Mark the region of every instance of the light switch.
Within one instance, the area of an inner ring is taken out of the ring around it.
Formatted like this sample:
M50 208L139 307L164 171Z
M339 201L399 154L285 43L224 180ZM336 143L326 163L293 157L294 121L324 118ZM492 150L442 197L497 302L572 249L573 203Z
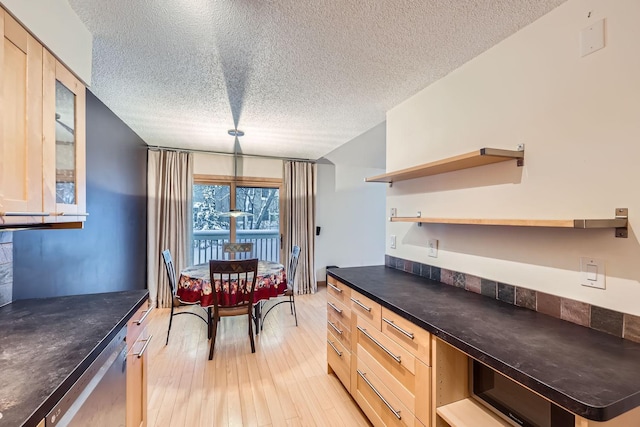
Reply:
M593 264L587 264L586 272L587 280L594 281L598 280L597 279L597 265Z
M602 289L605 289L605 262L602 260L592 258L582 257L580 260L580 284L584 286Z

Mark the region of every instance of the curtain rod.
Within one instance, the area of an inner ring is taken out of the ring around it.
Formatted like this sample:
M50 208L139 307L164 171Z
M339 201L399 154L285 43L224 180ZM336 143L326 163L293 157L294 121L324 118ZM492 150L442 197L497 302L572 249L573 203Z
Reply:
M221 152L195 149L190 149L171 147L158 146L154 146L148 145L147 148L148 150L159 151L164 150L164 151L187 152L209 154L213 154L227 156L234 156L234 153ZM256 155L237 153L238 156L252 158L262 158L278 160L295 161L299 162L316 163L317 160L298 158L280 157L276 156L260 155Z

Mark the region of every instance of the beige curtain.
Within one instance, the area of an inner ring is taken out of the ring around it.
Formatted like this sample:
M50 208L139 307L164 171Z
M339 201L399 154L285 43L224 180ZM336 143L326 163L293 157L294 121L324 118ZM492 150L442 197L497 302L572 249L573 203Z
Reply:
M296 274L296 282L293 287L295 293L315 293L317 289L314 260L315 220L316 165L308 162L284 161L284 177L283 196L284 213L283 211L285 261L287 266L293 245L298 245L301 249Z
M148 286L151 302L158 307L170 307L172 300L168 279L161 252L166 249L170 250L174 262L175 268L178 273L190 264L192 256L191 245L192 197L193 175L193 153L162 150L149 150L148 157L148 238L147 252Z

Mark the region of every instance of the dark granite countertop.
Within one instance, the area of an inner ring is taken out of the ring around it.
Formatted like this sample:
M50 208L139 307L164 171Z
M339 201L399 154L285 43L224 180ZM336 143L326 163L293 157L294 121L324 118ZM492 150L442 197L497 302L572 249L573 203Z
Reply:
M328 269L328 275L332 276L478 360L535 391L568 410L589 420L606 421L640 405L640 344L636 343L477 294L384 266Z
M148 290L137 290L42 299L19 300L0 308L0 414L0 427L36 426L45 416L143 303L148 297Z

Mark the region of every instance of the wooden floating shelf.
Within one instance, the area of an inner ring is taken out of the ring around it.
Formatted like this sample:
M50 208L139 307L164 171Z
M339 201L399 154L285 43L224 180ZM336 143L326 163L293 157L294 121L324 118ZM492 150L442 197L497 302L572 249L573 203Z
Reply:
M452 427L511 427L511 425L471 398L467 398L456 402L451 403L436 409L437 414Z
M406 217L392 217L390 222L406 222L425 223L448 224L475 225L517 226L530 227L570 228L586 229L601 228L615 228L624 227L628 224L626 219L578 219L554 220L514 219L476 219L454 218L428 218Z
M521 161L524 157L524 151L518 151L487 148L483 148L472 152L436 161L376 176L370 177L365 179L366 182L379 182L390 183L423 177L455 171L496 163L517 159L520 165Z
M628 233L628 210L625 208L617 208L615 212L615 218L611 219L559 219L555 220L537 219L487 219L465 218L432 218L416 216L417 217L390 217L390 222L399 222L445 224L472 225L513 226L526 227L568 228L581 229L595 229L616 228L616 237L627 237Z

